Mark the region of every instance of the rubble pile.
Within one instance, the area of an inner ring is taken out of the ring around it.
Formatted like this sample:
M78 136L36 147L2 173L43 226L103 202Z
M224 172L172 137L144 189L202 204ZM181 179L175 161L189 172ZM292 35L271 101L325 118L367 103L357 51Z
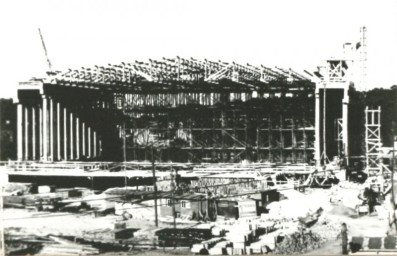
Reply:
M289 254L298 254L321 247L326 240L319 235L311 231L302 230L285 236L282 242L279 243L275 251L276 254L288 255Z
M311 228L311 230L320 236L324 239L329 240L335 239L338 237L340 230L341 222L324 217L319 220L319 221L316 225Z

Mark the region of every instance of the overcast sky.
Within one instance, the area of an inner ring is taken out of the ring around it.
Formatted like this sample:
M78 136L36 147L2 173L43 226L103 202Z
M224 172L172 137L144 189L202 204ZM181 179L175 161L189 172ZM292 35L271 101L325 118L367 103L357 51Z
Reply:
M128 0L70 0L64 1L50 0L46 1L30 0L3 0L0 4L0 67L1 97L10 97L15 94L17 82L33 77L42 77L48 68L37 28L41 28L53 68L57 70L107 64L178 56L188 58L231 61L243 64L247 63L272 67L276 66L295 69L312 71L324 60L338 53L345 42L358 43L360 36L360 26L366 26L368 31L368 80L370 85L388 87L397 83L397 0L245 0Z

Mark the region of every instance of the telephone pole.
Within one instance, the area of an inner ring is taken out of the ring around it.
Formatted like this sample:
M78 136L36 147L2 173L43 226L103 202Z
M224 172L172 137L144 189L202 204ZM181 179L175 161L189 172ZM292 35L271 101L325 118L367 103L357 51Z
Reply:
M395 210L396 212L395 194L395 188L394 175L395 157L395 147L397 136L394 136L393 145L392 155L391 172L391 193L393 213L393 221L395 226L396 232L397 230L397 224L396 215Z
M158 226L158 216L157 193L157 186L156 181L155 168L154 151L153 145L151 145L151 153L152 171L153 178L154 194L155 212L155 224L157 228Z
M127 188L127 184L128 182L127 178L126 161L126 137L125 122L123 124L123 163L124 167L125 183L125 189Z
M6 255L5 244L4 224L4 203L3 199L4 191L4 184L0 183L0 203L1 216L0 214L2 228L0 228L1 235L0 240L1 238L1 253L0 255Z
M175 230L176 228L176 219L175 200L175 193L177 189L177 185L176 181L177 175L177 170L175 170L175 174L173 176L173 184L172 201L172 205L173 221L173 226ZM171 165L171 172L173 172L173 169Z

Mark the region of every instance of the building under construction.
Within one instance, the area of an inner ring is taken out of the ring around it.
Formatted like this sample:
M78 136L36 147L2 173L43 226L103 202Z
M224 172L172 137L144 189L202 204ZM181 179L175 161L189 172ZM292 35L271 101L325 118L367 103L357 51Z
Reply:
M202 60L176 58L172 59L152 60L146 62L122 63L118 65L113 65L49 73L47 79L38 79L20 83L18 90L17 121L17 154L19 160L38 160L49 161L72 160L106 160L111 161L134 160L150 160L152 148L156 148L156 161L199 162L238 162L242 160L301 163L309 163L314 157L315 84L306 77L289 69L260 67Z

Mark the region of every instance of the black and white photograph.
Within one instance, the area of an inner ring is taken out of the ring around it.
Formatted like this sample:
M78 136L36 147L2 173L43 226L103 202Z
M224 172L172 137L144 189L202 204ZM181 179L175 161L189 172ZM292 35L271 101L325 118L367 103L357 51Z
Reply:
M397 148L397 0L47 0L2 0L0 6L0 255L317 255L397 255Z

